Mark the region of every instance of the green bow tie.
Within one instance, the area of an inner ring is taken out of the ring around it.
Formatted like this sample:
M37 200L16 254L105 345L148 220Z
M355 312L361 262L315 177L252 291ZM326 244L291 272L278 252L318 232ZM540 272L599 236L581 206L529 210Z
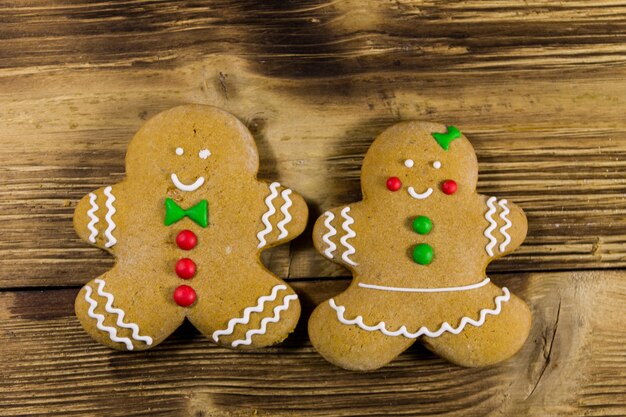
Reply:
M177 222L186 216L205 229L208 224L208 205L207 200L202 200L194 206L186 210L182 209L179 205L170 198L166 198L165 201L166 212L164 225L168 226Z

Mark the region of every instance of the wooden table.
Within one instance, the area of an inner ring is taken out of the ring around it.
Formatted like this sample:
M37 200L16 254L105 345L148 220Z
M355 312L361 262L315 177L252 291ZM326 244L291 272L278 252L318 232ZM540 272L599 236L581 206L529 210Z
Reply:
M365 1L164 1L130 0L114 2L2 0L0 6L0 416L130 416L410 416L423 415L470 416L626 415L626 249L626 1ZM257 139L262 159L261 178L280 181L306 196L313 220L326 208L360 199L358 172L365 150L377 134L399 120L417 119L455 124L474 142L480 164L479 191L514 200L526 210L530 226L527 242L514 254L491 265L491 277L521 295L531 305L534 320L532 333L519 355L502 365L479 369L465 369L448 364L417 345L387 367L370 373L346 372L327 363L313 350L306 336L306 319L314 305L348 286L347 272L316 255L306 235L265 255L265 263L280 276L289 279L302 298L305 311L297 332L280 346L252 353L235 352L212 345L187 324L160 346L145 353L117 353L92 342L73 315L73 300L80 286L112 266L112 258L78 240L70 224L74 205L86 192L122 179L124 150L135 131L155 113L181 103L207 103L227 109L245 122Z

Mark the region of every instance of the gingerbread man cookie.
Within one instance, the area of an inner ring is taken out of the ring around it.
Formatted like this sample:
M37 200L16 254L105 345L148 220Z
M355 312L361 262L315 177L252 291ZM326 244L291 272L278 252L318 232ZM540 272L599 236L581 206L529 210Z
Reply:
M314 346L327 360L346 369L369 370L384 366L419 339L432 351L454 363L465 366L480 366L496 363L510 357L521 348L530 330L531 316L527 305L507 289L498 287L484 273L490 262L515 250L524 240L527 230L527 221L522 210L508 200L476 194L478 163L471 144L456 127L430 123L406 122L390 127L374 141L364 159L361 176L363 201L325 212L316 222L313 233L315 246L323 256L350 269L355 277L347 290L317 307L309 320L309 335Z
M232 115L213 107L188 104L157 114L141 128L130 144L126 156L126 180L90 193L79 202L74 215L74 226L82 239L115 255L116 263L113 268L81 289L75 301L76 314L86 331L99 342L119 350L143 350L157 345L175 330L186 318L212 341L224 346L238 348L257 348L281 342L294 329L300 314L300 304L294 291L261 264L259 257L262 250L291 240L304 230L308 213L307 205L300 196L276 182L269 184L256 179L259 159L254 140L245 126Z

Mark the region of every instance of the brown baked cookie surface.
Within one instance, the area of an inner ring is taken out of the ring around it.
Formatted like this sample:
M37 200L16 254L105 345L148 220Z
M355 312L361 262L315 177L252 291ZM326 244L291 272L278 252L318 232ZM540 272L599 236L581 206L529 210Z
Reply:
M261 250L290 241L305 229L308 210L302 197L276 182L270 184L256 179L259 159L254 139L244 125L232 115L213 107L197 105L185 105L162 112L151 119L141 128L130 143L126 157L126 180L88 194L79 202L74 214L74 227L82 239L111 253L117 259L114 268L82 287L75 301L76 314L86 331L99 342L119 350L143 350L157 345L173 332L186 318L213 342L232 348L254 348L272 345L285 339L294 328L300 315L300 305L294 290L264 267L259 259Z
M490 262L515 250L525 239L528 223L522 209L504 198L488 197L476 193L478 166L475 152L469 142L456 127L430 123L408 122L391 126L373 142L364 159L361 175L363 201L326 211L316 222L313 233L314 245L323 256L350 269L355 279L347 290L317 307L309 321L309 334L314 347L329 361L345 369L370 370L385 366L418 339L431 350L450 361L463 366L481 366L500 362L514 355L524 343L530 330L531 316L528 306L507 289L494 285L486 275L486 267Z

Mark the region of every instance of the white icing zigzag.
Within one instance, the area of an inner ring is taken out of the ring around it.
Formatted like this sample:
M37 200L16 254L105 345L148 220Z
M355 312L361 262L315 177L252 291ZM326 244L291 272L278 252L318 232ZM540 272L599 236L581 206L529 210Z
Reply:
M229 321L226 330L217 330L212 335L213 340L217 343L220 336L227 335L233 333L235 326L239 324L247 324L249 321L252 313L259 313L263 311L265 302L273 301L277 298L277 294L279 291L287 289L286 285L281 284L274 286L270 295L263 296L258 299L256 307L248 307L244 310L242 318L234 318Z
M511 236L506 231L512 226L512 222L509 220L508 215L510 211L507 205L507 201L508 200L504 199L499 201L499 205L503 210L499 217L506 222L499 230L500 232L505 238L504 242L499 246L500 252L504 252L506 248L511 241Z
M105 232L105 235L108 239L105 245L105 247L109 248L117 243L117 239L112 235L112 231L116 228L116 223L112 220L112 216L116 213L116 210L112 203L116 201L116 199L111 192L112 188L113 187L109 186L104 189L104 193L107 197L106 206L108 210L105 219L108 225L108 226Z
M494 256L493 249L497 243L497 239L493 236L492 232L496 229L497 225L496 221L493 218L493 214L495 214L497 210L494 203L496 201L496 197L490 197L487 201L487 205L489 209L485 214L485 219L491 224L484 232L484 236L488 238L490 242L485 246L486 251L489 256Z
M88 284L85 288L85 299L90 305L87 315L97 321L96 327L100 330L109 333L110 337L112 341L125 344L128 350L133 350L133 345L130 339L126 337L121 338L117 336L117 330L113 327L106 326L103 324L105 319L104 315L95 313L95 309L98 305L96 301L91 298L92 289Z
M340 243L347 249L342 255L343 261L354 266L359 265L348 257L356 252L355 248L347 242L350 238L356 237L356 233L350 228L350 225L354 224L354 219L348 214L350 210L350 207L345 207L341 212L342 217L346 220L342 223L342 229L347 233L340 239Z
M92 235L89 236L89 240L92 244L96 242L96 238L98 234L98 230L94 226L99 222L99 218L94 213L100 208L97 204L97 196L93 193L89 193L91 209L87 211L87 214L90 219L90 221L87 226Z
M250 345L252 342L252 337L257 334L265 334L267 330L267 325L270 323L275 323L279 321L280 316L280 312L288 309L290 302L299 298L294 294L284 296L283 300L283 304L279 305L274 308L274 316L265 318L261 321L259 329L252 329L247 332L245 339L240 339L232 342L232 346L236 347L240 345Z
M114 301L114 296L110 293L104 291L105 282L99 278L94 281L98 284L97 294L101 296L107 298L107 302L105 306L105 311L111 314L115 314L118 316L116 325L122 328L126 328L132 330L132 338L138 341L142 341L149 346L153 344L153 339L148 336L140 336L139 331L139 327L134 323L124 323L125 312L118 308L114 308L112 305Z
M330 306L336 311L338 320L343 324L350 325L356 325L362 329L368 331L379 331L388 336L403 336L410 339L414 339L423 336L433 337L438 337L447 332L457 335L462 332L466 325L471 325L476 327L480 327L485 323L487 315L499 315L501 311L503 302L507 302L510 298L510 294L507 288L503 287L503 295L495 297L495 302L496 308L492 309L481 309L479 319L475 320L465 316L461 319L460 323L456 328L451 326L448 322L444 322L437 331L431 331L424 326L420 328L414 333L409 332L406 326L402 326L397 330L391 331L386 328L385 322L380 322L373 326L366 325L363 321L363 317L359 315L354 319L346 319L344 315L346 308L343 306L337 306L333 298L329 300Z
M259 241L257 248L261 248L266 245L265 236L272 231L272 226L268 219L276 212L276 210L272 202L278 195L277 188L281 185L277 182L273 182L270 186L271 193L266 197L265 202L268 209L267 210L262 217L262 221L265 226L265 229L261 231L256 235Z
M282 239L288 236L288 232L285 227L292 219L292 217L288 210L292 205L292 201L288 196L293 192L289 189L285 189L281 194L281 196L285 202L281 207L280 211L284 215L284 219L277 224L277 227L281 232L278 237L278 239Z
M328 246L324 252L325 256L331 259L333 258L333 254L337 247L335 243L330 240L330 236L331 237L337 234L336 229L330 224L335 217L333 213L327 210L324 214L326 216L326 220L324 221L324 225L328 229L327 233L323 235L322 239Z

